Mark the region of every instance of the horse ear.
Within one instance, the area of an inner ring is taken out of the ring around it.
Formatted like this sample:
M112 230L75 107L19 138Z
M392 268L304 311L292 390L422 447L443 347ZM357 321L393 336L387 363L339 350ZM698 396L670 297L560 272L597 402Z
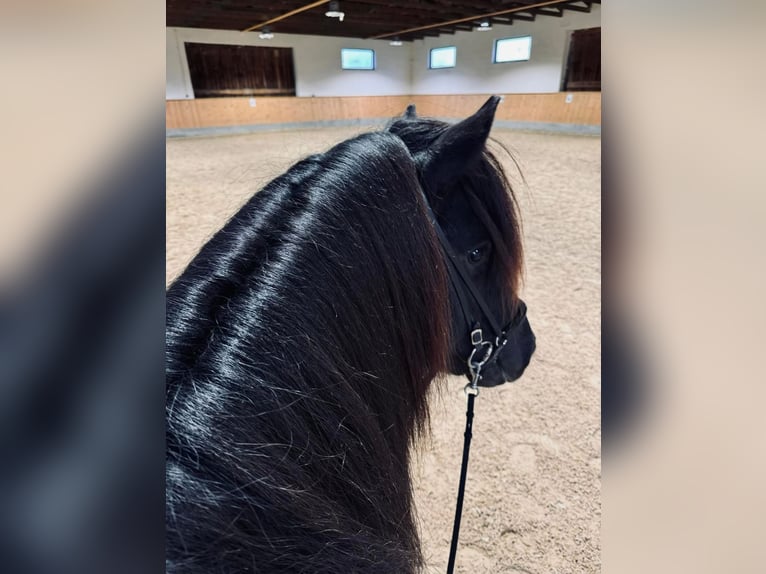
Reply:
M458 177L476 161L480 158L483 151L493 122L496 109L502 98L492 95L476 113L462 121L449 127L443 134L436 139L430 148L425 154L425 160L421 167L422 179L426 186L432 189L436 189Z
M416 118L416 108L415 104L409 104L406 109L405 113L403 115L404 118L413 119L411 118Z

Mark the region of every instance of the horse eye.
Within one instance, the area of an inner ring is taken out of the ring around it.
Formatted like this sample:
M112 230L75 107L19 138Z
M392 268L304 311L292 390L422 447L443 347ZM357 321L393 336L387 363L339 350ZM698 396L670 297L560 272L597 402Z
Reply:
M482 247L478 247L468 252L468 259L470 262L475 264L481 262L484 257L486 253L486 248Z

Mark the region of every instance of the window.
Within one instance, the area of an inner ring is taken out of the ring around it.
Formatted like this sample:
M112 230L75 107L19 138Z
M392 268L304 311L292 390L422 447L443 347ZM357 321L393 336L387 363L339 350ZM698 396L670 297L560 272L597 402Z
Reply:
M374 51L370 49L341 49L341 68L348 70L375 70L375 58Z
M429 57L429 68L431 69L448 68L455 67L456 63L456 47L452 46L448 46L449 47L434 48L430 50Z
M510 38L496 40L494 49L493 60L494 63L525 61L530 59L531 47L531 36L526 36L522 37Z

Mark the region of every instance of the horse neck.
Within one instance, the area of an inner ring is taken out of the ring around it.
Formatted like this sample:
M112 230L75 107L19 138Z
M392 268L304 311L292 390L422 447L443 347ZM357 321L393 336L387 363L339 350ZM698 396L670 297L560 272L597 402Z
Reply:
M445 364L448 324L448 292L439 249L422 206L417 177L401 143L383 141L394 147L377 152L375 173L341 174L322 185L309 185L290 173L256 196L205 247L168 294L168 355L169 453L190 474L209 473L232 484L226 492L240 491L270 507L275 499L282 501L281 519L269 525L288 539L312 521L322 526L301 542L340 531L344 540L359 539L359 553L379 542L379 553L396 552L407 561L418 560L417 535L412 516L408 460L409 446L427 419L426 395L432 378ZM279 479L275 492L262 493ZM257 520L270 520L264 510Z

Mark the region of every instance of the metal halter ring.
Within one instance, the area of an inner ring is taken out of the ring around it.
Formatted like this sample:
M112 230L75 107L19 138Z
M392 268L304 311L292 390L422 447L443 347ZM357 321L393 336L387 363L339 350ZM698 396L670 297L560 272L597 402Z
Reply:
M471 373L473 374L478 373L481 369L489 360L492 355L493 349L492 343L488 341L483 341L477 345L475 345L468 360L468 365ZM479 360L475 361L474 358L476 354L481 349L485 349L484 354Z

